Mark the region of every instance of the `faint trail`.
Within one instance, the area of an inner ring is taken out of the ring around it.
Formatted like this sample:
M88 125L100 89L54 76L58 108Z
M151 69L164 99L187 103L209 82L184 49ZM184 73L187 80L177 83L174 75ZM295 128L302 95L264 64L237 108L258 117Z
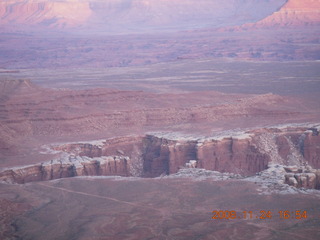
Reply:
M114 198L96 195L83 192L76 191L64 188L56 187L41 183L36 183L39 185L49 188L60 190L64 192L72 193L87 196L94 197L98 198L105 199L116 202L132 206L151 210L159 212L162 218L162 222L163 222L169 217L170 213L163 210L145 205L142 205L135 203L125 201L116 199ZM150 228L151 232L153 232L155 236L160 237L166 237L162 232L161 227L158 231L154 229Z
M36 183L39 185L50 188L55 189L57 189L66 192L78 194L86 196L96 197L97 198L106 199L112 201L129 205L136 207L146 208L149 209L156 210L160 212L162 212L158 210L158 209L144 205L142 205L135 203L125 201L116 199L114 198L97 195L88 193L71 190L64 188L56 187L48 185L41 183Z

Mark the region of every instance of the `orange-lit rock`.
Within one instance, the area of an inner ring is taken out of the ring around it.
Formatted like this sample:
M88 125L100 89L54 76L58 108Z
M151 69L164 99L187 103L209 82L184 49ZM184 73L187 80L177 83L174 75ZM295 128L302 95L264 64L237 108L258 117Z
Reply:
M52 0L48 1L42 0L9 0L0 3L0 24L4 26L8 25L18 27L18 25L28 26L41 26L61 29L67 27L84 27L88 31L120 32L133 30L144 31L151 29L155 30L170 29L187 29L194 26L201 27L211 27L240 24L250 21L256 21L271 14L284 0L279 1L275 0L263 1L258 2L253 0L239 0L235 1L225 0L223 6L218 0L183 0L171 0L148 1L132 0L127 1L113 0L104 1L92 0Z
M245 28L256 27L260 28L263 27L288 27L305 26L320 25L320 0L288 0L286 4L273 14L258 22L253 24L247 24L244 26Z
M32 25L37 24L41 26L58 27L67 27L76 26L87 21L90 16L92 12L88 1L67 0L63 1L54 1L32 0L17 0L11 0L7 1L2 1L0 4L0 25L12 24L19 25L17 24Z

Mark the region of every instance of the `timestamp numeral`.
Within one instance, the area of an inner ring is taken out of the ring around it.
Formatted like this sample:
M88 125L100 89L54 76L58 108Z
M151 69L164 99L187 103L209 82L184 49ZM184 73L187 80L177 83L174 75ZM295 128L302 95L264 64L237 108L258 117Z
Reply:
M259 218L262 219L271 219L272 218L272 214L271 211L262 211L264 210L260 211L260 215Z
M252 219L253 218L252 214L253 215L252 211L243 211L243 218L245 219L249 218L247 219Z
M212 219L236 219L237 217L236 211L225 211L219 210L221 211L212 211L212 215L213 213Z
M212 219L216 219L220 220L224 219L228 220L237 219L258 219L262 220L273 219L276 215L276 217L279 216L280 219L307 219L308 216L307 211L303 210L299 210L293 211L284 210L278 211L278 216L276 213L269 210L261 210L258 215L253 213L255 212L251 211L246 211L238 212L231 210L214 210L216 211L212 211Z
M292 212L285 210L287 211L279 211L279 215L281 219L288 219L292 218L299 219L307 219L307 211L298 211L298 210L294 212Z

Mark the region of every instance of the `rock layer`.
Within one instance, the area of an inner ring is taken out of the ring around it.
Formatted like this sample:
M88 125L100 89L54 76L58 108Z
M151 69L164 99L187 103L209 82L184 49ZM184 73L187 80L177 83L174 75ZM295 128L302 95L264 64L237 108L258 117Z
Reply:
M129 168L129 158L126 157L114 156L95 158L82 157L70 155L64 157L47 162L39 164L18 168L8 169L1 172L1 179L6 182L15 183L24 183L38 181L45 181L63 178L79 176L129 176L130 169Z
M60 151L60 158L44 163L18 168L6 169L0 173L0 177L2 181L22 183L36 181L50 180L60 178L78 176L107 176L112 175L127 176L156 177L176 173L182 168L202 168L209 170L239 174L246 176L256 174L268 168L268 163L286 165L293 162L301 166L309 163L313 167L318 168L319 164L318 151L320 146L319 141L320 137L318 127L293 127L289 128L273 128L256 130L241 134L231 133L231 136L222 136L209 138L191 139L183 139L153 135L148 135L141 137L125 137L86 143L71 143L50 147L56 151ZM307 172L292 169L286 176L286 182L296 187L319 188L319 173L311 171ZM300 156L295 152L301 152ZM285 141L282 139L291 139Z
M198 151L198 157L199 161L197 165L202 168L210 170L214 170L222 172L230 172L245 175L250 175L261 171L267 168L268 162L270 162L270 156L260 151L257 147L255 143L255 139L250 138L248 139L235 139L231 137L221 140L215 140L206 142L199 146Z
M34 25L46 27L53 27L60 28L76 26L87 21L90 16L91 16L92 12L90 5L88 1L74 1L70 0L58 1L25 0L24 0L11 0L7 1L0 2L0 25L10 25L14 24L17 25L21 24L26 26L30 25Z
M320 24L320 0L288 0L286 4L277 11L271 15L260 21L254 24L248 24L244 27L259 27L257 28L266 27L296 27L318 25Z
M285 177L285 183L286 183L291 186L302 188L311 189L320 189L320 169L313 169L313 168L309 166L305 167L299 167L293 166L295 167L289 167L285 168L286 172Z
M233 121L237 118L239 119L248 118L285 120L296 119L307 115L291 107L295 103L284 97L273 94L252 95L234 94L226 94L215 92L202 92L170 94L156 94L139 91L122 91L106 89L72 90L61 89L57 90L41 88L34 85L29 80L5 80L0 82L0 96L2 100L0 107L0 131L2 136L0 140L0 148L9 149L15 138L34 137L76 136L88 134L109 133L118 129L128 129L132 132L149 127L158 128L170 126L182 126L188 124L201 128L218 121Z

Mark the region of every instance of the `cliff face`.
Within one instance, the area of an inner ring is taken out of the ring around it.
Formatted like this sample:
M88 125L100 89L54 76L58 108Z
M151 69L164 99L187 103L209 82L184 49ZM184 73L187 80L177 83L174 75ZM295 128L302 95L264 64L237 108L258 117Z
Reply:
M245 175L253 175L266 169L269 163L285 165L295 165L299 166L306 163L315 168L319 168L320 159L319 158L320 138L318 130L315 129L306 131L301 127L296 129L278 129L260 130L255 132L251 132L251 135L245 135L232 137L224 137L216 139L208 139L204 141L192 141L170 140L153 136L146 137L147 145L143 158L144 160L144 170L145 176L152 177L156 177L163 173L168 174L176 173L180 168L187 167L194 167L223 172L227 172Z
M155 137L157 136L147 135L144 141L146 146L145 151L142 157L144 161L144 176L149 177L156 177L162 174L170 174L178 172L179 169L186 166L186 163L197 158L197 154L196 141L188 141L170 140L163 138Z
M308 166L302 166L300 167L286 167L285 169L287 173L285 175L285 183L292 186L301 188L312 189L320 189L320 170L318 169L313 169L312 167Z
M71 143L50 147L54 150L60 152L60 158L39 164L29 166L6 169L0 173L0 179L4 181L21 183L39 181L78 176L108 176L112 175L125 176L154 177L176 173L182 168L195 168L240 174L244 176L254 175L268 168L268 163L291 166L295 165L297 169L307 165L311 168L319 168L320 162L319 156L320 138L318 127L306 128L302 127L280 128L261 129L239 134L235 132L224 136L200 139L182 139L167 136L148 135L140 137L124 137L85 143ZM299 187L318 188L320 180L316 170L312 171L293 170L291 169L286 176L286 183Z
M319 131L315 129L310 130L312 131L308 131L303 139L303 143L301 148L303 156L307 160L309 164L315 168L320 168L320 138Z
M246 139L239 139L227 138L219 141L215 140L206 142L199 146L197 151L198 159L198 166L201 168L223 172L230 172L245 175L251 175L255 173L259 172L267 168L268 162L270 162L270 156L260 151L256 146L252 138Z
M286 4L277 11L264 19L254 24L249 24L245 26L248 27L252 26L261 28L262 27L290 27L320 25L320 0L288 0Z
M129 158L127 157L113 156L96 158L82 157L71 155L39 164L24 167L5 170L0 173L0 179L7 182L16 183L24 183L38 181L43 181L79 176L129 176L130 174Z
M35 25L48 27L57 27L62 28L68 26L75 26L87 21L91 14L92 13L89 2L83 1L75 1L70 0L60 1L51 1L29 0L11 0L7 1L2 1L0 4L0 25L10 25L14 24L17 25L21 24L26 25Z

